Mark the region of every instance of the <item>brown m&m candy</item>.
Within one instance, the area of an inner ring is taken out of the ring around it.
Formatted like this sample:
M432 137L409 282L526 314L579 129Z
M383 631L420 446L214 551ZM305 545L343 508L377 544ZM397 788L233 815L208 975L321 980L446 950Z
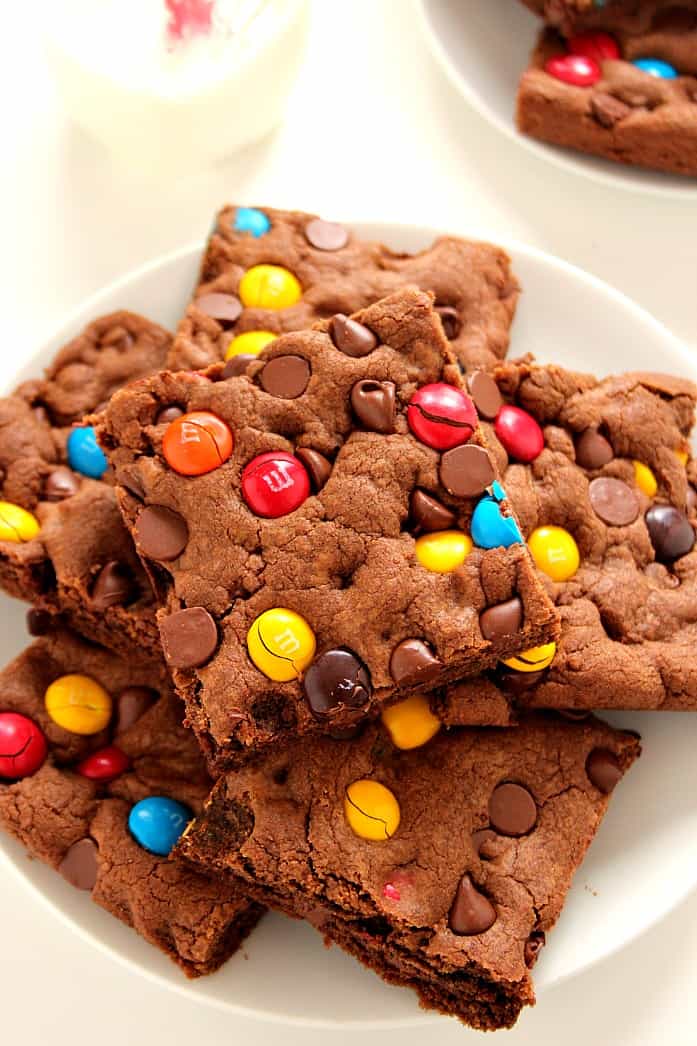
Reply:
M525 787L513 782L504 782L497 786L490 797L488 810L490 823L497 832L505 836L518 837L525 835L533 829L537 822L537 806L532 795Z
M496 910L489 899L474 886L469 874L465 874L460 881L449 915L449 926L452 932L459 936L474 936L485 932L495 923L497 916Z
M694 544L695 538L694 530L683 512L670 505L657 504L652 506L646 513L645 519L656 558L659 562L670 563L690 552Z
M137 545L142 554L155 560L168 561L176 559L183 551L188 543L189 535L187 523L181 515L168 507L160 505L151 505L143 509L138 515L134 530Z
M338 714L345 710L363 709L369 704L372 693L372 686L368 669L353 652L345 648L338 648L326 651L313 662L305 673L303 681L304 691L313 715L318 718L330 717Z

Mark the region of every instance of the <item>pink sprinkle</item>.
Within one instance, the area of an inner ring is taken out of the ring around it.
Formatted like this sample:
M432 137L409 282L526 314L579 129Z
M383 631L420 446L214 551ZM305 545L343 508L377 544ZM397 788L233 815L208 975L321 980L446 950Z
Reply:
M399 890L391 883L389 882L384 885L383 890L383 896L388 899L395 901L399 901L401 896Z
M205 33L210 32L212 27L212 17L215 0L164 0L166 8L171 16L167 26L168 35L173 40L182 40L186 34Z

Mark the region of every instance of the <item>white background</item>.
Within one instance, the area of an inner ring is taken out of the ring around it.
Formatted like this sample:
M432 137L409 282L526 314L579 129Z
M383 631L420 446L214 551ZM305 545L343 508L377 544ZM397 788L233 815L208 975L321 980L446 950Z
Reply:
M183 177L174 169L147 183L114 166L101 150L66 122L47 80L37 42L33 4L14 4L0 34L0 93L2 108L0 224L4 324L0 357L0 381L6 387L17 367L81 300L117 276L163 252L203 238L215 209L224 201L269 204L315 211L327 217L425 223L459 232L512 237L543 247L601 276L641 302L678 335L697 346L697 199L665 199L603 187L547 164L499 136L464 106L427 53L409 0L317 0L310 50L283 128L274 137L215 171ZM380 1041L380 1045L482 1040L447 1020L410 1031L345 1033L281 1028L204 1009L140 979L78 940L11 877L0 883L0 1010L3 1041L61 1046L98 1041L101 1046L166 1039L173 1046L242 1042L248 1044ZM616 1046L694 1043L697 1036L697 896L692 897L652 932L599 967L543 995L536 1009L525 1013L513 1033L499 1033L503 1043L549 1046L612 1042ZM254 84L247 104L254 106Z

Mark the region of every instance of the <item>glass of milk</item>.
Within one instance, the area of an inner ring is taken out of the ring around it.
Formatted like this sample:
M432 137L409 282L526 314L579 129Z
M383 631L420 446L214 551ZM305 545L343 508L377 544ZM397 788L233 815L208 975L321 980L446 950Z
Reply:
M197 169L265 136L279 123L304 53L309 17L309 0L45 0L44 24L48 56L68 111L75 121L130 165L151 171Z

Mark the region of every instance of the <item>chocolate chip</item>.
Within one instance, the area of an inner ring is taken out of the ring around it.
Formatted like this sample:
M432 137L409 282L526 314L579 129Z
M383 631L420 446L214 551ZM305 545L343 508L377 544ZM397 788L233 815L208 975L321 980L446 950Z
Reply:
M72 845L66 853L58 867L59 873L74 887L81 890L91 891L96 883L98 871L98 849L96 843L90 838L83 838Z
M211 658L217 648L218 640L218 628L212 616L202 607L191 607L173 613L162 620L160 624L160 631L165 657L169 666L175 668L193 668L201 666Z
M239 353L227 360L222 371L222 378L227 379L238 376L245 373L249 365L258 358L256 355L248 353Z
M591 481L589 485L589 500L596 515L610 526L625 526L631 524L639 515L640 506L638 497L634 490L621 480L611 477L601 476Z
M546 937L544 932L540 931L533 931L525 942L524 949L524 960L527 968L532 968L538 960L540 952L546 943Z
M397 645L392 652L389 667L390 673L394 681L399 684L410 682L425 681L438 674L442 666L440 662L434 655L430 647L420 639L410 638L404 640Z
M329 334L335 346L343 353L353 358L362 358L366 356L376 348L378 340L370 329L343 314L337 314L329 321Z
M313 662L306 672L303 681L304 691L313 715L318 718L326 718L340 713L345 710L364 709L368 704L373 693L369 672L363 663L349 649L339 648L326 651Z
M180 514L162 505L153 505L145 508L138 515L134 530L136 542L141 553L146 556L155 560L168 561L174 560L182 553L188 543L189 535L187 523Z
M673 506L660 504L652 506L646 513L645 519L651 541L653 545L656 558L659 562L670 563L691 551L695 538L694 531L685 514Z
M133 596L133 577L130 568L114 560L104 565L101 569L94 584L91 597L94 608L100 612L116 605L125 605Z
M122 733L134 725L149 708L157 701L159 696L156 691L144 686L131 686L123 689L119 694L116 700L115 725L114 730L115 735Z
M592 750L586 759L586 774L593 785L604 794L610 794L623 775L617 758L613 752L606 748L599 747Z
M447 450L441 457L439 472L440 481L448 492L457 497L474 497L483 493L496 477L492 462L486 450L474 444L464 444Z
M589 470L595 470L600 468L612 461L614 457L614 452L612 446L608 440L594 428L587 428L579 437L576 442L576 462L582 467Z
M119 476L121 485L133 496L138 500L143 501L145 496L145 491L139 476L135 473L124 473Z
M67 467L59 467L52 471L46 478L44 486L44 497L51 502L55 502L63 500L74 495L80 489L80 482L77 476Z
M439 315L445 336L449 340L454 340L460 333L462 325L456 309L449 306L436 306L435 312Z
M316 493L324 487L332 471L332 466L330 461L320 453L310 448L297 448L294 455L300 460L305 467L309 475L313 491Z
M528 673L509 669L505 666L499 665L497 669L497 674L498 680L502 688L511 695L516 696L524 693L528 691L538 684L546 674L546 670L542 670Z
M490 900L475 887L471 880L469 874L465 874L460 881L452 907L449 914L449 926L452 932L459 936L474 936L485 932L495 923L497 916L496 911Z
M470 395L480 416L488 420L494 420L502 405L502 398L498 386L492 377L485 372L477 371L468 377L468 386Z
M415 528L424 532L433 532L450 529L455 526L456 520L455 514L435 498L419 489L415 489L411 495L410 506L410 515Z
M472 833L472 842L474 849L478 856L486 858L486 854L487 844L496 841L497 837L496 833L491 828L483 828Z
M489 607L480 614L480 627L483 637L488 640L510 635L517 633L521 628L523 616L523 609L521 601L517 596L506 601Z
M157 415L155 421L156 425L167 423L168 424L182 416L184 413L183 409L176 405L170 405L162 408Z
M366 429L384 434L394 432L395 399L396 389L394 383L387 381L378 381L370 379L365 379L356 383L352 389L350 399L352 408L357 418Z
M532 795L524 786L511 782L504 782L496 787L490 797L488 809L490 822L494 829L499 833L506 836L519 837L529 833L535 826L537 822L537 805Z
M236 296L223 293L208 293L194 300L195 307L213 319L224 322L233 323L238 319L242 311L242 304Z
M325 221L321 219L314 219L305 226L305 236L309 243L316 248L325 251L335 251L341 249L347 244L349 236L348 231L340 224Z
M605 92L593 92L590 97L590 103L592 114L600 125L609 129L624 118L631 112L631 108L619 99L612 95Z
M28 633L35 637L46 635L50 631L53 620L52 616L46 611L41 609L31 608L27 611L26 620L26 625Z
M303 394L310 380L311 371L309 363L302 357L295 355L277 356L266 364L259 375L260 383L265 391L275 397L286 399L295 399Z

